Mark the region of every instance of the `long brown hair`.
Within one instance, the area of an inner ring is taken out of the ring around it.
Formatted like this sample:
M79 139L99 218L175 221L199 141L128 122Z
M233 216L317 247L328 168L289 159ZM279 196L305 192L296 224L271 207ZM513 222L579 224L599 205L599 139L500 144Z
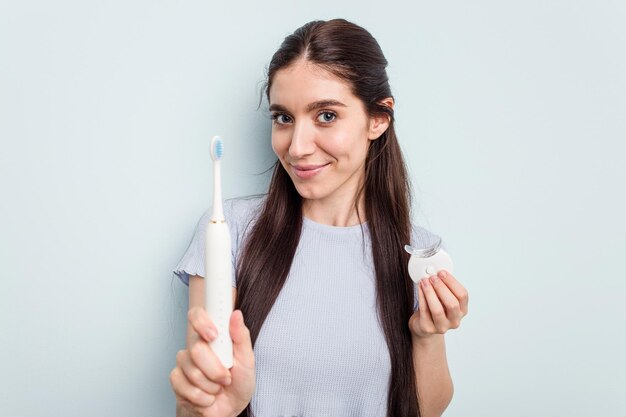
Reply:
M380 103L384 99L392 96L386 71L387 62L378 43L367 30L344 19L335 19L327 21L314 21L307 23L285 38L270 62L264 88L269 103L269 93L275 73L302 58L320 66L348 83L352 88L352 93L362 100L369 116L385 114L389 116L390 125L380 138L371 142L365 162L365 180L355 200L357 214L359 197L364 196L364 208L372 245L372 253L376 276L377 313L384 332L391 360L391 371L387 404L387 417L420 417L412 352L412 341L408 323L414 307L414 289L407 270L408 255L402 249L410 240L410 186L405 164L395 133L393 109ZM250 330L253 347L265 320L286 281L299 240L302 226L302 199L282 165L276 161L266 200L259 215L246 240L237 267L237 296L235 307L242 311ZM251 405L239 415L252 416Z

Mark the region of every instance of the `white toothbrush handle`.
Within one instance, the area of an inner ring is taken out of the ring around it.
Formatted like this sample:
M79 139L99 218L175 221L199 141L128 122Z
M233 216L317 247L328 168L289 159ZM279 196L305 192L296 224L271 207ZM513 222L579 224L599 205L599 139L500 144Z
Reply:
M231 239L228 227L224 221L212 222L207 223L205 254L205 308L210 318L218 329L218 337L209 344L211 348L221 361L225 368L233 367L233 355L232 342L229 330L229 323L233 308L232 303L232 280Z

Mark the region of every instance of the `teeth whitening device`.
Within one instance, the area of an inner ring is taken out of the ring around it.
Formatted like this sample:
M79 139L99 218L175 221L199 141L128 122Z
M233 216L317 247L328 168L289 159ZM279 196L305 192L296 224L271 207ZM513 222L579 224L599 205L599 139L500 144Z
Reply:
M441 246L441 237L433 246L421 249L414 248L406 244L404 248L411 256L408 265L409 275L414 282L418 283L420 279L436 274L443 269L453 274L453 266L452 261L449 255Z
M232 283L231 236L223 212L221 190L221 179L220 162L223 152L223 144L220 136L214 136L211 141L211 158L213 162L213 216L207 225L205 243L205 308L210 318L217 328L218 332L217 338L210 343L211 350L217 355L224 367L231 369L233 365L233 351L229 328L229 322L233 310L232 301Z

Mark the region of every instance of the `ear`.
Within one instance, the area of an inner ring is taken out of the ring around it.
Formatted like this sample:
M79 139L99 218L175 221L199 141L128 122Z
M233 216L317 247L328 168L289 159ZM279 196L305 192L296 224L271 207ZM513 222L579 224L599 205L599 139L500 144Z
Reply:
M368 136L369 140L373 140L377 139L386 131L390 124L390 116L386 114L382 114L370 117ZM379 104L389 107L393 109L394 101L392 97L389 97L379 101Z

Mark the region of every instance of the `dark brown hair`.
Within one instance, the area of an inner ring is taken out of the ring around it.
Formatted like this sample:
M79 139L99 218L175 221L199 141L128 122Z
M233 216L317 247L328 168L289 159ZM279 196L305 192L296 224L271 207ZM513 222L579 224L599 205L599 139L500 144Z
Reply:
M350 84L353 94L363 102L368 115L388 115L391 123L381 137L371 142L365 162L365 180L355 201L358 215L358 197L364 195L364 209L371 240L376 279L377 314L384 332L391 360L391 371L387 404L387 417L420 417L412 352L412 339L408 323L414 307L414 288L407 271L408 256L402 248L410 241L410 186L402 153L395 134L393 109L380 103L384 99L392 96L386 71L387 62L378 43L367 30L344 19L308 22L286 38L271 59L264 88L268 101L273 78L277 71L287 67L299 59L304 59L325 69ZM235 307L242 311L251 334L253 347L265 320L286 281L300 237L302 222L302 199L282 165L277 161L274 167L267 197L260 213L246 240L237 267L237 296ZM252 416L252 411L249 405L239 416Z

